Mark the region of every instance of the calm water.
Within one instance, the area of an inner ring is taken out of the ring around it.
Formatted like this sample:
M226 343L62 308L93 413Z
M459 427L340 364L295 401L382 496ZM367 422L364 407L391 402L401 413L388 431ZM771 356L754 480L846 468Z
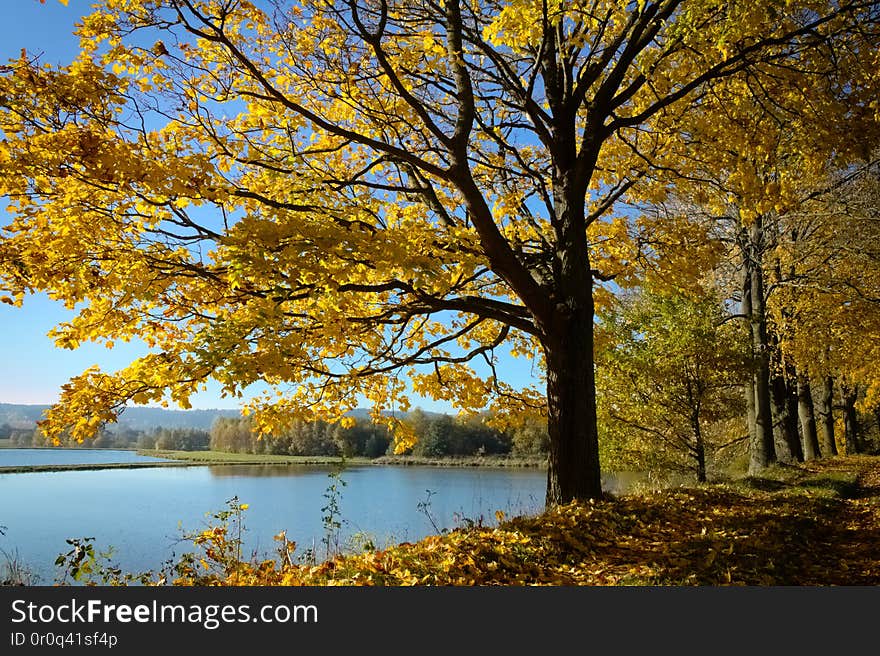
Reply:
M147 456L138 455L135 451L107 449L61 449L45 448L39 449L11 448L9 449L0 449L0 467L28 465L90 464L128 463L157 461L163 459Z
M70 548L64 539L93 536L99 549L114 548L114 561L127 571L153 570L175 554L193 550L192 544L179 542L181 530L192 531L206 527L209 514L225 509L227 500L235 496L251 507L245 512L245 543L249 553L270 554L275 544L271 537L283 529L298 545L295 556L314 546L322 554L322 509L326 504L331 469L312 466L229 465L212 467L156 468L0 474L0 525L5 527L0 549L16 554L38 574L40 584L52 584L56 578L55 558ZM466 468L366 466L347 468L341 475L346 484L339 487L343 543L357 534L366 534L379 548L400 541L415 541L435 531L418 503L428 502L431 515L440 527L453 528L470 519L493 525L497 509L511 515L538 512L543 505L546 471L532 468ZM0 450L2 458L44 457L42 450ZM56 461L78 462L87 451L54 451Z

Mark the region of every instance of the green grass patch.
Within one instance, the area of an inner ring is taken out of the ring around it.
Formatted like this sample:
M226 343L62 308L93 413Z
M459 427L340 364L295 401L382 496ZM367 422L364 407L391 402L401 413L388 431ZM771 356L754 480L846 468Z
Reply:
M500 455L478 456L446 456L438 457L403 455L386 455L372 460L372 464L385 465L424 466L455 466L464 467L477 466L500 467L546 467L547 461L545 456L512 456Z
M182 462L204 464L275 464L282 465L286 464L297 465L336 465L344 463L350 465L369 464L371 459L360 457L343 459L338 456L296 456L284 455L232 453L216 451L183 451L139 450L140 455L170 459Z

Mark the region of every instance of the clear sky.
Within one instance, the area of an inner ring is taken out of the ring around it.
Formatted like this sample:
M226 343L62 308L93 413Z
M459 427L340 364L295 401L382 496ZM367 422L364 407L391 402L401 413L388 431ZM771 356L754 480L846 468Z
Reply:
M87 345L76 351L57 350L46 334L49 329L70 316L62 306L53 303L46 297L41 295L25 299L24 308L14 308L0 303L0 402L19 403L51 403L57 399L60 386L68 379L94 363L111 370L123 366L126 358L137 355L132 348L108 350L94 345ZM42 53L43 60L54 63L63 63L75 58L78 42L72 34L74 23L89 9L89 1L72 0L66 8L55 0L42 4L35 0L15 0L3 3L0 9L0 61L18 57L22 47L34 54ZM0 223L6 223L7 217L0 214Z
M26 298L22 309L0 304L0 403L48 404L57 401L61 385L90 366L98 365L105 371L118 370L146 351L138 344L119 344L111 350L92 344L85 344L74 351L56 349L46 334L52 327L70 318L72 314L43 294ZM45 63L69 63L78 53L77 39L73 35L74 24L89 11L92 0L70 0L66 7L56 0L47 0L43 5L37 0L4 0L0 6L0 64L18 56L23 47L32 55L39 54ZM505 376L510 384L531 381L530 362L505 359L499 363L499 375ZM219 398L219 386L214 385L192 399L193 408L237 408L237 400ZM450 405L429 400L413 399L414 404L428 410L451 411ZM0 226L8 221L0 209Z

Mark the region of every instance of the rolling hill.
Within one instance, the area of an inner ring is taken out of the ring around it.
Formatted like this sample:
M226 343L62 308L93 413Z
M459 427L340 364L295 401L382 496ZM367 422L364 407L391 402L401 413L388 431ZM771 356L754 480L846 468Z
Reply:
M209 430L217 417L240 417L239 409L209 409L175 410L152 407L134 406L128 408L122 413L118 424L107 426L108 430L129 429L145 431L157 428L187 428ZM49 405L35 405L0 403L0 425L6 424L16 429L32 429ZM358 408L349 414L360 419L369 419L369 409ZM427 416L438 416L442 413L425 411Z

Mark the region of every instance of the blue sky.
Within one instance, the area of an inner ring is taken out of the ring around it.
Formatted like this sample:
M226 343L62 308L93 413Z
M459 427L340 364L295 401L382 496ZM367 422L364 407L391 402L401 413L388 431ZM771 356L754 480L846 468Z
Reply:
M119 344L111 350L92 344L85 344L73 351L55 348L47 333L55 325L70 318L71 313L41 294L26 298L22 309L0 304L0 402L38 404L52 403L58 399L60 388L68 379L97 364L105 371L115 371L145 352L143 346L136 344ZM18 56L23 47L32 55L39 54L45 63L69 63L78 53L77 39L73 35L74 24L89 11L92 0L71 0L66 7L56 0L47 0L43 5L37 0L13 0L0 6L0 64ZM531 362L504 358L499 364L499 373L511 384L532 382ZM220 399L218 385L209 385L209 389L192 398L193 408L237 408L235 399ZM450 405L429 400L413 399L413 404L429 410L452 411ZM8 221L0 209L0 226Z
M49 329L70 316L61 306L40 295L26 299L23 308L14 308L0 303L0 398L0 402L21 403L50 403L57 399L60 386L71 377L94 363L110 369L117 368L135 354L131 348L109 350L89 344L76 351L58 350L46 335ZM70 61L77 53L77 41L72 34L74 24L88 9L89 2L72 0L66 8L55 0L42 5L36 0L17 0L5 4L0 11L0 61L17 58L23 47L33 54L42 53L44 60L53 63ZM5 223L7 217L0 215L0 223Z

